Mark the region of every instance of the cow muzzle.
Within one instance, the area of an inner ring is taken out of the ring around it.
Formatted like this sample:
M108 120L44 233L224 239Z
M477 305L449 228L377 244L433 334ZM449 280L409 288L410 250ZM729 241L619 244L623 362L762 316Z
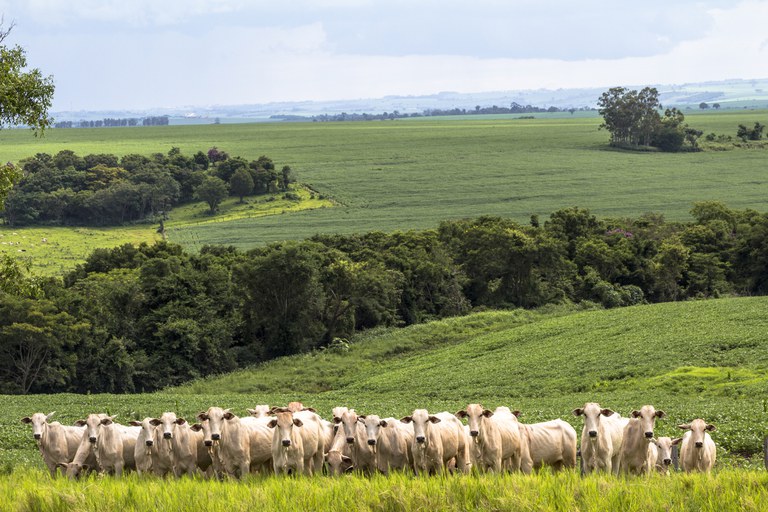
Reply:
M282 446L287 447L291 446L291 440L289 439L284 439L286 440L282 440Z
M375 446L376 444L376 440L374 439L370 439L367 441L368 445Z
M153 446L153 441L151 440L147 440L146 442L146 446L151 447Z
M219 441L221 438L220 434L212 434L211 437L212 440L215 441Z
M479 433L477 430L471 430L470 432L470 436L472 437L476 437L480 434Z
M417 436L416 438L416 442L420 444L423 444L425 441L425 437L423 436Z
M346 441L349 444L353 444L354 442L354 438L352 437L348 437L347 436Z
M672 461L671 459L663 459L663 461L662 461L665 466L671 465Z
M645 436L648 440L649 439L653 438L654 433L651 431L649 432L645 432Z
M170 432L164 432L163 436L165 440L166 439L172 439L172 433Z
M592 430L588 432L589 437L592 438L596 438L599 432Z
M97 438L95 437L89 437L89 442L93 444L95 444L97 440Z
M699 441L700 442L695 442L695 447L698 448L702 448L703 446L703 442Z
M36 440L40 440L41 438L41 434L37 433L34 434L34 439Z
M205 439L204 444L206 447L211 447L213 444L212 440L206 440Z

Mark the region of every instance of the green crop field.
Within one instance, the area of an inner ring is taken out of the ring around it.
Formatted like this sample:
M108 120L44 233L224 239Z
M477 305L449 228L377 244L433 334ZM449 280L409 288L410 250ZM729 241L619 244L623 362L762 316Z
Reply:
M595 310L559 306L536 311L487 312L399 329L380 330L359 335L348 344L305 355L283 358L246 370L153 394L135 395L46 395L5 397L6 409L0 423L0 500L14 510L83 510L205 507L211 510L246 510L255 506L267 510L401 510L406 509L579 510L763 510L768 494L768 477L762 469L762 440L768 433L768 339L767 298L741 298L651 305L611 310ZM467 476L416 478L407 475L294 478L250 477L242 482L187 479L172 481L129 475L122 480L94 477L76 483L47 477L27 426L18 419L35 411L53 412L66 424L89 412L106 411L125 421L172 410L188 418L211 405L230 407L238 414L257 403L282 404L298 399L328 417L332 406L346 404L362 413L402 416L419 407L453 412L476 400L491 408L503 404L521 410L525 423L562 416L580 431L582 422L570 412L587 401L597 401L624 414L648 402L666 411L669 417L657 421L656 435L680 435L676 425L701 416L718 427L712 436L718 446L718 462L713 475L677 475L627 479L593 475L582 479L575 470L559 474Z
M290 165L297 173L300 181L336 201L339 207L304 210L219 222L184 226L169 232L170 240L196 245L225 243L245 248L276 240L305 238L316 233L342 233L434 228L441 220L491 214L527 222L532 213L544 217L558 209L575 205L588 208L600 216L636 216L652 210L674 220L686 220L693 201L720 200L732 208L765 210L768 182L765 176L765 150L756 149L674 154L618 151L607 148L608 133L598 130L600 118L587 116L559 117L538 115L535 119L516 119L514 115L447 119L426 118L379 122L319 123L277 123L226 125L49 130L43 139L35 139L27 131L9 130L0 131L0 159L14 161L39 152L55 153L65 148L80 153L141 153L166 152L174 145L189 154L214 146L249 159L268 154L279 165ZM688 123L702 131L735 135L737 125L766 121L767 111L735 111L689 114Z

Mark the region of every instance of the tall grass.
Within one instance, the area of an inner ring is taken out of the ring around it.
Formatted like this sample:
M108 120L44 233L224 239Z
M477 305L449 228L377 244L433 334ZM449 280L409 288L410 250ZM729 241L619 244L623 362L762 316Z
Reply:
M469 510L626 511L671 510L721 511L728 510L764 510L768 494L768 473L753 471L721 471L714 475L673 475L669 477L654 475L648 478L618 478L596 474L582 479L575 470L555 474L545 472L530 477L518 474L421 477L399 474L367 478L351 475L336 479L322 476L310 478L251 477L242 482L230 481L210 481L194 478L165 480L128 475L119 481L109 477L91 477L81 481L53 479L39 471L23 470L0 478L0 506L3 510L34 511L177 510L238 511L254 510L267 511L337 511Z

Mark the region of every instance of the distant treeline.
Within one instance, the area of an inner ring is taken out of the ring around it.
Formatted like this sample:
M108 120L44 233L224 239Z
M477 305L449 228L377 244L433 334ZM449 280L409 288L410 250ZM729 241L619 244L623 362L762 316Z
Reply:
M162 116L153 116L141 118L105 118L101 120L62 121L54 123L54 128L89 128L112 127L141 126L165 126L169 124L169 116L166 115Z
M186 156L177 148L172 148L167 154L159 153L149 155L129 154L120 158L111 154L90 154L82 157L69 150L63 150L54 155L39 153L20 162L23 175L20 181L13 186L5 202L4 217L8 224L14 226L38 224L61 225L114 225L151 219L164 215L176 205L197 201L206 201L213 212L220 202L230 194L240 197L285 191L294 180L292 171L288 165L277 171L272 160L265 156L250 162L240 157L230 157L228 153L213 147L206 152L200 151L191 156Z
M717 201L694 204L691 223L666 222L661 215L648 214L632 219L599 219L583 208L556 210L544 224L534 216L528 226L498 216L442 222L435 230L349 235L319 235L305 241L278 243L244 252L231 247L206 247L194 254L170 243L98 249L62 280L27 278L11 257L0 258L0 393L111 392L149 391L283 356L333 346L361 329L392 325L409 325L486 308L533 308L559 302L593 302L609 308L636 304L735 295L768 294L768 214L749 210L732 210Z
M494 105L490 107L483 107L477 106L473 109L456 108L450 109L427 109L420 113L401 113L396 110L390 113L386 112L380 114L356 113L325 114L313 116L287 115L274 115L270 118L290 121L306 121L310 120L316 122L390 120L402 118L410 118L444 116L503 114L518 114L568 112L572 114L578 111L591 111L596 109L590 107L570 108L560 108L552 106L546 108L529 105L522 105L514 102L508 107L501 107Z

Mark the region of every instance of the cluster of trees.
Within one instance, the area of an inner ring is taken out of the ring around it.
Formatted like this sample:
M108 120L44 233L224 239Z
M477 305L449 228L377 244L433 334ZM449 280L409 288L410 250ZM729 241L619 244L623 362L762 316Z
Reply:
M698 146L697 141L704 132L689 127L685 122L684 114L676 108L667 109L661 114L662 105L660 104L657 88L646 87L639 91L618 87L614 87L603 93L596 104L600 107L598 111L604 120L600 127L606 129L610 134L610 145L634 147L657 147L663 151L676 152L684 149L695 150Z
M101 120L62 121L54 123L54 128L87 128L114 127L153 126L165 126L169 124L169 116L151 116L143 118L105 118Z
M392 120L402 118L441 116L450 116L473 115L527 113L541 113L568 112L572 114L578 111L584 111L595 110L589 107L572 108L559 108L554 106L546 107L538 107L530 105L521 105L514 102L508 107L500 107L495 105L488 107L477 106L473 109L460 108L444 109L427 109L420 113L402 113L396 110L392 112L384 112L379 114L357 113L324 114L309 117L297 115L274 115L270 118L288 121L302 121L311 120L315 122Z
M111 154L90 154L82 157L69 150L64 150L54 155L39 153L20 162L20 170L10 179L3 212L8 225L51 224L98 225L113 225L156 218L165 215L174 205L200 200L207 202L212 212L230 194L242 197L254 194L265 194L285 190L295 179L288 165L278 172L270 158L263 156L251 162L239 157L232 157L214 147L207 152L199 151L192 156L184 156L178 148L173 148L166 154L158 153L148 156L129 154L120 158Z
M601 220L582 208L556 210L544 224L534 217L528 226L495 216L444 222L435 230L351 235L321 235L305 241L279 243L245 252L223 247L206 247L198 254L185 253L181 247L166 243L95 250L86 262L60 280L28 278L12 259L0 260L0 393L51 392L119 392L148 391L285 355L316 349L352 335L357 330L390 325L406 325L469 312L476 308L532 308L552 303L592 301L608 307L732 294L768 294L768 213L731 210L719 202L695 204L692 223L673 223L651 214L632 219Z

